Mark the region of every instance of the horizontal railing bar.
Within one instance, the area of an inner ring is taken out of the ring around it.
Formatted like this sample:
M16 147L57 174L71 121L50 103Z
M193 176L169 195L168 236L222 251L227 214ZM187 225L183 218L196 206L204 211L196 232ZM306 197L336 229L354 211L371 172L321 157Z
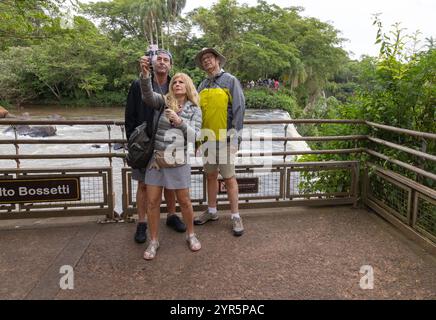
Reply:
M334 193L314 193L298 194L294 193L287 195L291 198L310 198L319 197L317 198L326 197L331 197L335 196L342 197L348 197L350 196L350 192L338 192Z
M285 119L283 120L246 120L245 119L244 124L250 124L254 125L261 124L292 124L296 123L301 124L321 124L325 123L334 124L365 124L365 121L361 120L345 119Z
M66 171L66 173L73 172L89 172L102 171L106 173L112 167L86 167L82 168L72 167L52 167L48 168L10 168L0 169L0 175L4 173L45 173ZM281 162L275 162L273 161L271 165L274 167L303 167L320 166L322 163L322 166L330 166L334 167L341 166L341 167L355 165L359 161L354 161L331 161L309 162L289 162L285 163ZM236 164L235 167L237 169L242 169L246 168L253 169L264 169L264 165L260 164L249 164L251 165ZM203 166L196 166L191 166L191 171L197 170L196 174L201 174L203 170ZM129 167L124 167L120 169L123 171L128 171L133 170Z
M280 120L248 120L244 121L244 124L258 125L271 124L324 124L322 123L331 124L365 124L373 127L395 132L408 134L410 135L432 139L436 139L436 134L405 129L379 124L373 122L361 120L350 119L284 119ZM124 125L124 120L36 120L0 119L0 125L75 125Z
M0 119L0 125L58 125L124 125L124 121L120 120L22 120L14 119L16 120L4 119Z
M97 143L118 143L122 144L128 141L124 139L61 139L9 139L5 140L0 138L0 144L78 144L82 143L86 144ZM282 141L330 141L353 140L363 140L368 137L364 135L351 135L349 136L330 136L308 137L260 137L255 139L261 140ZM250 141L253 139L245 139L242 141Z
M29 155L25 154L13 155L0 155L0 160L5 160L26 159L63 159L86 158L108 158L125 157L125 155L117 153L96 153L94 154L49 154Z
M419 183L410 179L390 170L388 170L384 169L377 165L372 163L368 163L369 166L372 167L382 174L394 180L399 182L404 185L417 191L425 195L426 195L432 199L436 199L436 190L434 190Z
M110 167L85 167L81 168L73 167L60 167L58 168L52 167L48 168L14 168L0 169L0 174L3 173L10 173L8 172L15 173L38 173L43 172L41 173L58 172L64 172L62 171L71 172L89 172L93 173L96 171L102 171L106 172L112 168Z
M0 119L0 125L68 125L124 125L124 120L40 120L4 119ZM296 123L319 124L326 123L349 124L365 124L365 120L343 119L285 119L281 120L245 120L243 124L251 124L255 125L260 124L289 124Z
M238 153L237 156L240 157L244 157L249 156L247 157L266 156L280 156L314 154L342 154L359 153L364 152L365 148L355 148L351 149L342 149L320 150L313 150L297 151L275 152L263 152L255 153L257 152Z
M91 139L87 140L79 139L81 140L67 139L9 139L5 140L0 138L0 144L6 145L7 144L103 144L116 143L123 144L128 142L124 139ZM331 136L309 137L270 137L266 138L264 137L256 138L254 141L258 140L261 141L267 140L276 141L336 141L359 140L363 140L368 137L364 135L353 135L351 136ZM244 139L243 141L253 141L253 138L248 140Z
M395 164L414 172L421 175L429 178L435 181L436 181L436 175L416 167L403 162L395 159L393 159L383 154L374 151L369 149L365 149L366 153Z
M367 136L365 135L352 135L348 136L334 136L304 137L269 137L263 138L265 137L260 137L261 140L265 139L266 140L270 139L273 141L331 141L352 140L363 140L367 138Z
M108 143L118 143L122 144L128 142L124 139L91 139L87 140L79 139L26 139L18 139L16 140L12 139L4 140L0 139L0 144L84 144L99 143L103 144Z
M411 154L424 158L429 160L436 161L436 156L428 154L424 152L418 151L411 148L405 147L391 142L376 138L372 137L368 137L368 140L376 143L379 144L393 148Z
M356 160L339 161L333 160L329 160L328 161L324 161L302 162L289 162L282 165L284 166L296 168L297 167L320 167L320 166L324 167L328 166L329 167L337 167L348 168L354 166L358 164L358 161Z
M94 154L51 154L29 155L22 154L16 155L0 155L0 160L30 159L63 159L86 158L125 158L127 155L120 153L96 153ZM364 148L355 148L353 149L343 149L321 150L299 151L276 152L266 153L243 153L237 154L238 157L267 156L278 156L293 155L316 154L339 154L360 153L364 151Z
M391 126L379 124L367 121L365 121L366 124L372 127L381 129L397 133L402 133L418 137L426 138L436 140L436 134L411 130L407 129L399 128Z

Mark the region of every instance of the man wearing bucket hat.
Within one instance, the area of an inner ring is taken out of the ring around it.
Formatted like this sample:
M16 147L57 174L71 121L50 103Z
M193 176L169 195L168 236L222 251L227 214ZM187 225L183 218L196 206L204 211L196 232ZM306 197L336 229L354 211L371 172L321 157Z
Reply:
M202 81L198 88L203 118L202 133L206 142L202 145L204 169L207 175L208 209L194 220L194 224L201 225L209 221L214 221L218 219L217 209L218 175L220 173L224 181L230 205L233 235L242 236L244 229L238 207L238 186L235 174L235 166L234 162L235 154L238 149L241 138L245 108L245 99L241 85L237 78L222 69L227 59L220 52L213 48L203 48L195 57L196 65L207 73L207 78Z

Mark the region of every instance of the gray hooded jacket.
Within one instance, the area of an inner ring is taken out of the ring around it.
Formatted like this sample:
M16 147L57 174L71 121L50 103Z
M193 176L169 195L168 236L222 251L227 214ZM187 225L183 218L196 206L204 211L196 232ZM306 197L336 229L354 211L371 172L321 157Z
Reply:
M164 150L171 145L174 147L181 148L183 147L186 153L188 143L195 143L195 140L200 136L200 132L202 125L202 113L200 108L188 100L183 107L181 112L179 115L184 121L178 126L173 126L165 116L163 112L160 118L155 139L155 150ZM146 105L155 109L154 123L156 123L157 118L159 115L159 110L166 104L163 96L153 91L151 83L151 78L146 78L140 77L140 82L143 102L146 102Z

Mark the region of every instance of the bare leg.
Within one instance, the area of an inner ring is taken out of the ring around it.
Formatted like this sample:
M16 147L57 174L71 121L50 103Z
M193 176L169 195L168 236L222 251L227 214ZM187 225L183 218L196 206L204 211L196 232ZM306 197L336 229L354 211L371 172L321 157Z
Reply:
M167 204L168 214L174 214L176 211L176 195L174 191L175 190L169 190L165 188L164 191L164 197L166 201Z
M142 182L138 181L138 186L136 196L137 211L138 217L138 222L146 222L146 185Z
M208 206L211 207L216 207L217 205L218 182L218 171L215 172L207 174L207 186L208 202Z
M239 198L238 191L238 186L237 182L236 177L231 177L233 178L225 179L225 181L227 192L228 197L230 204L231 213L237 213L239 212L238 199Z
M162 187L156 186L148 185L146 195L147 193L147 211L148 223L150 231L150 240L157 240L158 236L158 232L160 217L160 208L162 193Z
M179 189L174 191L177 197L177 201L178 201L180 205L183 218L187 228L187 231L188 235L194 233L194 229L193 222L194 214L192 205L189 194L189 189Z

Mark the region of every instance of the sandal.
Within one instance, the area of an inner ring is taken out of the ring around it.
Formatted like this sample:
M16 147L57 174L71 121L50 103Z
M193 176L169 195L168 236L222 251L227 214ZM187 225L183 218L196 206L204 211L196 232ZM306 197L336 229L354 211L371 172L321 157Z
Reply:
M194 234L190 236L187 236L186 240L188 243L190 250L195 252L201 249L201 244L199 240L197 238L195 234Z
M151 240L147 248L144 253L144 259L147 260L151 260L156 256L156 252L159 247L159 242L156 240Z

